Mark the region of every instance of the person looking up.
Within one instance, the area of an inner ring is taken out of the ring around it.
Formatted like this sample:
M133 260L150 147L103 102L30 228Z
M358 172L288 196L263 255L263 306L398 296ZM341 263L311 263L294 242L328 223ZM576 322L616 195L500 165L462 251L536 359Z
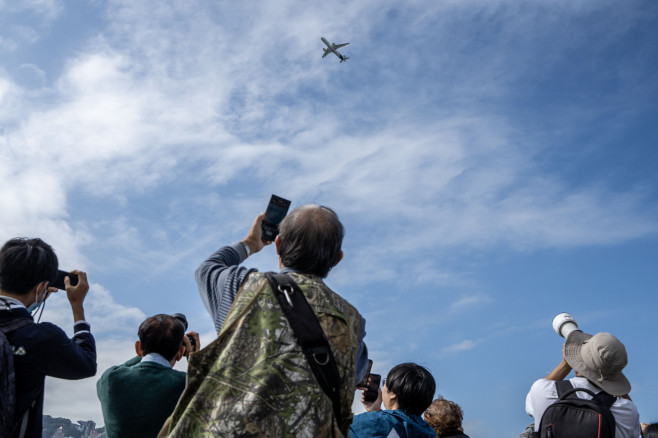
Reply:
M420 417L431 403L436 387L434 378L426 368L414 363L402 363L391 369L378 392L378 398L373 402L366 402L362 392L362 402L367 412L355 416L349 432L349 436L355 438L376 437L423 438L434 438L435 434L433 428ZM381 410L382 402L385 409Z
M185 329L183 322L173 316L159 314L148 318L141 323L138 332L139 340L134 343L137 356L120 365L109 367L97 382L97 394L101 404L106 430L107 438L141 438L156 437L166 419L173 411L186 383L186 373L172 369L175 363L199 348L199 338L196 332L184 333ZM187 335L194 336L196 349L194 350Z
M78 276L78 283L73 287L68 276L64 280L66 293L73 315L73 337L69 338L62 329L48 322L35 323L31 313L42 307L50 294L58 290L48 285L58 277L58 259L51 246L39 238L15 238L6 242L0 250L0 326L14 328L5 333L13 354L13 366L15 373L15 394L2 394L2 402L11 404L14 413L12 421L0 423L0 428L6 428L2 436L15 437L40 438L42 434L42 423L45 377L49 376L63 379L74 380L95 376L96 371L96 349L94 337L90 332L90 324L86 322L83 303L89 289L86 273L77 269L70 272Z
M575 330L569 333L563 346L562 360L549 375L534 382L526 398L526 413L534 418L535 431L539 431L543 412L558 399L557 381L563 381L573 369L576 376L568 380L573 388L584 388L596 394L608 394L614 398L614 402L610 407L616 426L615 438L637 438L641 433L638 410L628 395L631 389L630 383L622 371L628 362L627 352L623 344L615 337L609 333L602 332L595 335L586 334L579 330ZM576 397L587 399L592 398L587 392L577 391Z
M190 360L190 367L195 369L195 378L188 378L188 385L169 423L161 432L161 436L179 437L198 436L309 436L345 436L352 418L351 407L356 384L366 374L368 361L365 343L365 321L354 307L327 286L323 280L342 259L343 226L333 210L319 205L305 205L295 209L284 218L274 241L281 273L296 283L323 331L335 360L338 377L336 402L326 394L316 378L310 363L297 341L295 333L265 274L240 265L246 258L258 252L271 242L263 242L261 227L265 214L257 216L246 236L241 242L222 247L201 264L196 273L197 284L204 304L212 316L219 338Z

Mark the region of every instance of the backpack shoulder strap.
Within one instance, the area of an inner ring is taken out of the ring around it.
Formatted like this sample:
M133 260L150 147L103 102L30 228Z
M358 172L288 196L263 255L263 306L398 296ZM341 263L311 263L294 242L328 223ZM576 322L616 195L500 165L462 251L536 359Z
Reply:
M270 284L271 288L292 328L299 345L302 349L311 368L322 389L331 400L335 417L339 427L342 431L342 423L339 392L340 380L336 363L325 334L321 327L315 314L298 285L288 275L269 272L264 274Z
M600 399L603 404L609 408L611 408L617 399L617 397L610 394L604 391L599 392L595 395Z
M558 398L559 399L570 390L574 389L573 384L569 381L571 380L561 380L555 382Z
M0 324L0 330L5 334L9 333L23 327L28 325L33 322L30 318L26 318L20 317L22 318L16 318L6 322Z

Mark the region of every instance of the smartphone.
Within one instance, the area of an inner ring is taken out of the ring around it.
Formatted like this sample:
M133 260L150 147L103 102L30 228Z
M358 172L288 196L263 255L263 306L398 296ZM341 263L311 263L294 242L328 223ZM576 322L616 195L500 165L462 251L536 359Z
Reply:
M64 279L67 275L69 277L70 283L73 286L77 285L78 281L78 274L73 274L69 272L58 270L57 276L55 280L51 282L49 286L54 287L61 290L65 290L65 286Z
M273 242L279 231L279 224L287 214L291 201L282 198L273 194L268 205L265 213L265 217L262 223L262 242Z
M381 375L371 373L369 376L368 388L366 390L364 396L364 400L367 402L373 402L377 399L379 386L381 379Z
M364 390L368 389L368 381L373 363L373 362L370 358L368 361L368 366L367 371L362 381L358 383L357 382L356 389L358 389Z

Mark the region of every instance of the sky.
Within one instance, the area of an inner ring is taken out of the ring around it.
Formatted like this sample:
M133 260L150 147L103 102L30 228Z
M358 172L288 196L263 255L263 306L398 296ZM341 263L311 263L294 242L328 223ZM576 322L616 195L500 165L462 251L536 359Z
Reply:
M273 193L291 200L293 207L312 202L335 208L346 229L343 260L327 277L327 284L358 308L367 321L367 342L375 373L386 374L395 364L412 361L428 367L437 381L437 392L464 408L464 431L473 438L517 436L532 419L525 414L525 397L533 381L548 374L560 361L562 340L550 327L554 315L569 311L586 333L613 332L626 346L630 362L625 369L642 422L658 420L656 354L658 266L658 5L655 1L569 0L361 0L356 2L278 1L116 1L0 0L0 241L19 236L41 237L54 247L63 270L85 269L91 285L84 307L98 346L98 376L75 382L47 378L44 414L103 423L94 383L106 368L132 358L139 322L156 313L184 312L205 346L215 338L213 324L198 295L193 272L218 247L242 240ZM42 318L72 332L71 309L62 293L48 299ZM246 260L246 265L264 271L277 269L277 255L271 246ZM351 43L340 50L350 60L342 64L333 54L322 59L322 36L335 43Z

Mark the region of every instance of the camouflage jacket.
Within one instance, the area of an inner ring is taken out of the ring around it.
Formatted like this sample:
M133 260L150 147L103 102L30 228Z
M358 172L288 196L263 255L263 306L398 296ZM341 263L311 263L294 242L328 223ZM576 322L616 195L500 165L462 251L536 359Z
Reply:
M341 380L341 410L343 430L339 429L334 417L331 399L321 389L263 273L253 272L247 276L216 340L205 348L190 357L187 386L174 412L163 429L171 437L204 437L227 436L260 437L346 437L352 420L351 406L355 389L355 371L359 330L361 317L356 309L340 296L329 289L319 277L289 273L302 290L328 339L336 362Z

